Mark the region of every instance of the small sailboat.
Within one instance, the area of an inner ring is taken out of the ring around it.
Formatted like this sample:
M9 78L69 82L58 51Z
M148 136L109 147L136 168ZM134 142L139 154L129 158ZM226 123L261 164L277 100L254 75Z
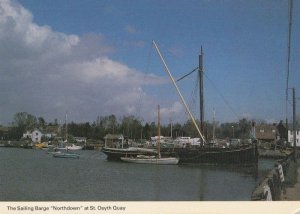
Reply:
M60 152L62 153L55 153L54 152L53 157L58 158L78 158L81 156L79 154L71 153L67 153L69 152L64 153Z
M58 158L78 158L81 156L78 154L69 152L69 151L71 147L74 148L76 147L77 148L72 150L77 150L82 149L82 147L78 148L73 144L73 145L69 147L65 146L58 148L56 149L60 151L55 152L51 153L53 154L53 157ZM64 142L66 145L68 137L67 126L67 113L65 118L66 130L66 140ZM63 151L65 152L62 152Z
M71 146L67 146L66 149L69 150L73 150L71 151L76 150L82 150L82 146L77 146L79 145L72 144Z
M158 155L157 156L151 155L152 156L146 155L138 155L135 157L121 157L120 159L125 162L135 163L148 164L170 165L174 165L178 164L179 160L178 158L174 157L161 157L160 148L160 107L158 104L158 133L157 150Z

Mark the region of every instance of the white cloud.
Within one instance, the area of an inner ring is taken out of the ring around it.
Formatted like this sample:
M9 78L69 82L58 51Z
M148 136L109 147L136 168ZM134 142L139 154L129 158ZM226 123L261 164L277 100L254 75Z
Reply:
M0 98L1 108L0 123L12 122L13 116L16 112L24 111L51 121L55 118L63 118L66 111L70 112L70 120L81 121L94 121L98 115L114 114L119 116L131 114L138 116L143 116L145 120L152 119L152 113L154 109L153 103L158 103L141 88L145 85L160 84L166 83L167 79L150 74L146 75L122 63L113 60L108 56L116 50L105 43L105 37L100 34L87 34L81 37L53 31L50 26L40 26L34 23L30 12L14 1L6 0L0 0L0 76ZM169 114L181 111L176 103L169 109ZM128 26L127 31L132 33L136 32L135 28Z

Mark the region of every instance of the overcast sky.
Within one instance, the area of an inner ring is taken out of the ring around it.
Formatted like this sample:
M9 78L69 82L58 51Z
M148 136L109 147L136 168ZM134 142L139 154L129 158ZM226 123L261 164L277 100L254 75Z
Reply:
M287 64L288 12L288 0L199 0L195 1L147 0L110 1L106 0L0 0L0 7L0 124L10 124L15 113L24 111L36 116L45 118L49 123L55 119L63 120L67 111L69 120L77 122L95 121L97 117L115 114L118 118L129 115L134 115L146 121L155 121L157 105L161 104L161 116L164 121L184 121L188 118L163 68L160 60L151 43L153 39L157 42L175 78L180 77L198 67L198 55L202 44L204 50L205 90L205 118L212 121L213 109L216 113L216 120L223 122L232 122L244 117L275 122L285 118L285 95ZM294 1L291 52L290 86L296 88L296 93L300 94L300 41L300 1ZM181 81L179 85L196 117L199 117L196 74ZM291 105L287 115L291 117Z

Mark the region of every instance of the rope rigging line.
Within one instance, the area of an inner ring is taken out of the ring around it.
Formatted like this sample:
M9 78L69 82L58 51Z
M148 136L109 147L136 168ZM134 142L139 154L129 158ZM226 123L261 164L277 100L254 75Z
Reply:
M192 111L195 116L197 114L199 117L199 112L196 111L197 105L196 101L198 100L198 94L199 90L198 92L199 84L199 77L197 78L195 78L195 84L194 84L195 86L191 94L193 95L191 95L192 99L191 97L192 101L192 109L193 107Z
M240 118L233 108L230 105L224 96L221 92L209 78L204 72L204 76L209 80L213 87L217 92L221 98L222 98L224 102L230 110L236 117L239 121ZM192 70L192 71L187 74L176 80L176 82L178 82L186 77L190 75L198 69L200 67L196 67L196 68ZM192 93L192 94L195 93L197 85L198 85L198 81L196 81L196 85L197 84ZM195 103L194 99L193 101L193 105Z
M204 76L209 80L213 87L217 92L221 98L222 98L224 102L230 110L236 117L239 121L240 119L240 118L233 108L232 108L224 96L221 92L212 81L212 79L211 81L205 73L204 72Z
M175 81L178 82L191 74L199 68L197 67L190 72L177 80Z

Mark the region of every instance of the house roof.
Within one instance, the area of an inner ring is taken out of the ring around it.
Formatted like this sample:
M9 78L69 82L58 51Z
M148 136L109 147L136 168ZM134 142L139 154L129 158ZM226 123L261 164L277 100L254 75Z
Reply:
M255 126L255 130L256 138L262 140L273 140L277 138L275 137L279 135L279 133L277 127L273 125L267 125L263 124L261 125L257 125Z
M0 126L0 132L8 132L9 131L9 127Z

